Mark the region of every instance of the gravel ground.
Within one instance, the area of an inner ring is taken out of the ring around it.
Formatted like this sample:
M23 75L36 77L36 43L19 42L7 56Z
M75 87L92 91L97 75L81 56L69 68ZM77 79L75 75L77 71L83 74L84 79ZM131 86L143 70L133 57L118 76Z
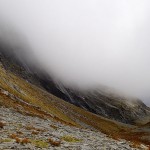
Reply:
M50 120L44 120L36 117L26 116L23 115L17 112L13 109L3 108L5 107L0 107L0 122L5 124L4 127L0 127L0 150L7 150L11 149L20 150L41 150L39 149L48 150L102 150L136 150L135 148L131 148L129 142L125 141L126 140L117 141L107 137L108 136L98 131L91 129L87 129L72 127L61 124L61 123ZM143 144L140 149L146 149Z

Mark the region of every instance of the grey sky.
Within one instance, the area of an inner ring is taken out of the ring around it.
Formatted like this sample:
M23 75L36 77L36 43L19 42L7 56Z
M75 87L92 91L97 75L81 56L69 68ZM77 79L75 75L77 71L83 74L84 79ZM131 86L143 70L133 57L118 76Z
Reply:
M0 0L0 17L9 22L9 26L13 25L18 31L26 36L36 56L42 64L48 71L53 73L59 78L65 82L79 85L83 87L100 84L110 86L132 95L142 98L145 102L150 104L150 34L150 0L91 0Z

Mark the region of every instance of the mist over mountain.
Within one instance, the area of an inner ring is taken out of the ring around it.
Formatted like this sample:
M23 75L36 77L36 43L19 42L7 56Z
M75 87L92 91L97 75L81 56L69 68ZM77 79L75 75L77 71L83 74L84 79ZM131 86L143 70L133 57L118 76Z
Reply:
M150 78L149 39L150 31L149 27L150 23L150 19L149 0L142 0L122 1L118 0L91 0L49 0L0 0L0 133L0 149L58 149L65 150L76 149L91 150L110 149L135 150L150 149Z
M140 1L120 1L116 0L112 2L111 0L100 1L94 0L96 1L71 1L67 0L63 1L58 0L54 1L43 0L35 1L28 0L24 1L15 0L11 1L7 0L1 0L0 3L0 37L4 38L6 35L10 42L20 44L22 48L17 48L20 50L16 53L21 57L21 61L25 57L25 53L30 62L36 66L45 70L51 75L58 79L66 85L79 87L85 89L101 85L111 87L125 94L141 98L145 103L149 105L150 77L150 71L149 66L150 62L149 55L149 37L150 33L149 26L150 22L149 17L150 11L148 7L150 2L148 0ZM16 32L15 35L10 32ZM8 34L6 34L5 30L7 30Z
M7 73L12 72L15 76L20 77L26 81L38 87L43 90L60 98L83 109L104 117L128 124L135 124L137 120L143 119L145 118L149 118L150 113L150 109L140 100L134 97L126 96L111 88L103 85L96 86L84 88L72 86L70 85L66 85L61 81L54 76L50 75L47 71L41 68L36 64L27 61L30 60L26 56L24 52L18 54L18 50L20 53L23 45L12 45L6 40L7 46L4 42L0 44L0 59L1 67L5 69ZM14 38L18 39L17 38L14 34Z

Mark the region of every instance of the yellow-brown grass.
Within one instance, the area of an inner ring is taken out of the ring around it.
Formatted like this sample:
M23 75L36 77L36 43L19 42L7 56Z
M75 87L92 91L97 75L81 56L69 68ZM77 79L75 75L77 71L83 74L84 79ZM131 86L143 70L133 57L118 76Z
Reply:
M19 136L16 134L11 134L9 137L13 139L15 139Z
M0 66L0 87L5 90L12 94L16 97L28 103L29 105L26 104L21 101L16 100L16 102L13 100L13 102L11 104L9 103L10 99L10 97L4 94L2 94L4 98L9 99L8 103L3 101L4 102L3 105L7 105L8 107L12 107L11 105L17 109L20 113L21 111L18 106L16 106L16 103L18 104L22 106L26 111L24 111L24 113L30 115L39 116L42 118L52 118L63 123L70 125L77 125L75 122L63 113L53 104L52 99L56 99L55 98L53 95L47 96L48 94L35 86L16 76L9 72L5 73L7 72L2 68ZM17 88L21 90L19 91L17 90L13 87L19 87ZM48 106L47 103L49 100L50 104ZM15 103L15 104L14 106L13 103Z
M52 146L57 146L57 147L61 145L61 141L60 140L58 141L52 140L54 139L49 138L48 141Z
M78 120L87 124L97 129L111 137L118 139L122 138L130 141L137 144L138 143L143 143L149 145L150 145L149 141L143 140L142 140L141 136L143 136L147 133L143 133L133 132L132 127L128 126L122 124L99 116L91 113L87 111L75 106L64 101L51 94L50 94L43 90L29 83L17 76L9 72L7 72L2 68L0 66L0 88L12 94L16 97L22 100L20 102L18 99L12 98L8 95L0 92L0 104L4 105L6 107L10 107L15 109L19 112L25 115L37 116L38 117L45 119L51 119L55 121L58 121L67 125L79 127L82 127L75 121ZM13 86L18 87L19 91L14 88L15 87Z
M27 138L25 138L21 140L21 144L26 144L30 143L30 140Z

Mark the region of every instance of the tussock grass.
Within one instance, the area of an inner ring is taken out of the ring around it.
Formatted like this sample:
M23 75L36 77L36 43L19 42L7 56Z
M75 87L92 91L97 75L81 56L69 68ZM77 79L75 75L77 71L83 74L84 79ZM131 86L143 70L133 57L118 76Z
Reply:
M53 146L59 147L61 144L61 140L56 141L56 140L50 138L49 137L48 142Z
M5 139L0 139L0 143L8 143L12 141L12 139L7 138Z
M73 143L77 142L81 142L82 140L70 135L66 135L61 138L61 139L67 142L73 142Z
M48 142L47 142L43 140L31 140L31 144L34 144L36 147L41 148L48 148L49 145Z

